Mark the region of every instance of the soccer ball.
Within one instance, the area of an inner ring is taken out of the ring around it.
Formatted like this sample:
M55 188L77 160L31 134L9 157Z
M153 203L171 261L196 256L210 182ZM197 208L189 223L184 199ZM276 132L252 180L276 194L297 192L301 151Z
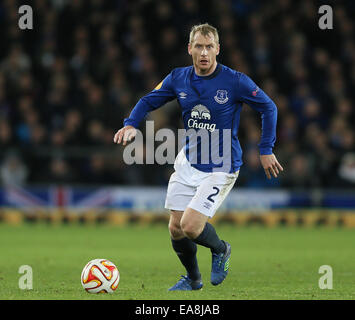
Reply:
M81 283L83 287L87 292L92 293L99 293L103 292L106 293L110 293L114 292L117 288L119 283L120 277L119 271L115 265L110 261L106 259L96 259L89 261L83 269L81 275Z

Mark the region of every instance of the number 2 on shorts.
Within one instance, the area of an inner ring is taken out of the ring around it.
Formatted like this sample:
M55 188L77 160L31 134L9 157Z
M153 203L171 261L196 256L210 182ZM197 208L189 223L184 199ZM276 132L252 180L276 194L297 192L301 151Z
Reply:
M211 194L206 198L213 203L215 202L214 199L211 198L215 196L220 192L220 189L216 187L213 187L214 190L216 190L216 192Z

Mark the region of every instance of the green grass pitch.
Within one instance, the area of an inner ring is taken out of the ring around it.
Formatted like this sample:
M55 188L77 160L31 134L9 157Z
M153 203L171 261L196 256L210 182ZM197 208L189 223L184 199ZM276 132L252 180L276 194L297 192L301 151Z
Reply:
M211 254L207 248L199 246L198 257L204 284L203 290L190 292L167 292L167 288L176 282L184 271L172 249L166 225L143 226L75 225L66 225L24 224L16 226L0 224L0 299L103 299L190 300L287 299L355 299L355 230L325 227L313 228L287 227L282 228L244 227L235 227L224 225L216 225L217 231L221 238L230 242L232 246L231 266L228 277L221 285L214 287L209 282L211 263ZM82 269L88 261L95 258L106 258L115 263L120 271L121 279L117 290L112 294L89 294L81 287L80 278ZM19 290L19 279L23 275L18 272L21 265L31 265L33 272L33 290ZM320 289L318 283L321 276L318 272L321 265L330 265L333 271L333 289Z

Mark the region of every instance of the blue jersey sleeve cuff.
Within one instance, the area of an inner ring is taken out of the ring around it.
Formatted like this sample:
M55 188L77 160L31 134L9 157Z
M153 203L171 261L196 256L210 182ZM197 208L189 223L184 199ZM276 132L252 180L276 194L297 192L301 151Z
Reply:
M261 155L271 155L273 152L272 148L268 148L262 147L264 148L259 148L260 154Z
M125 118L123 122L124 126L125 126L129 125L135 127L133 128L138 128L139 124L139 123L136 122L138 121L135 121L129 118Z

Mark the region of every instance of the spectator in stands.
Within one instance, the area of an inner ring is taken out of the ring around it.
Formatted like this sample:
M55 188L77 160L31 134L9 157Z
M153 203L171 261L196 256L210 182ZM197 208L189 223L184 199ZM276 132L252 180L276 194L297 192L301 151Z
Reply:
M5 187L17 186L17 187L26 185L28 174L28 170L26 166L22 161L20 157L15 153L9 153L5 158L1 165L0 171L1 183Z

